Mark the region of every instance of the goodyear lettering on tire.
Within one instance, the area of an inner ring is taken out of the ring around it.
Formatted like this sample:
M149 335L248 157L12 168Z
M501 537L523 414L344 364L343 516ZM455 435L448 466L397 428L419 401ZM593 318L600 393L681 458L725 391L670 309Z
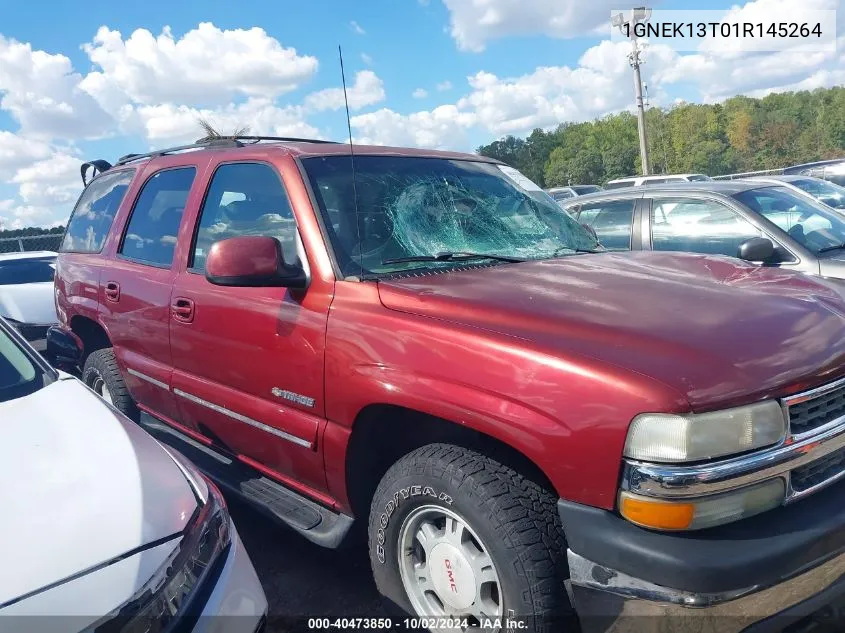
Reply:
M388 524L391 516L398 507L401 501L407 500L412 497L429 497L448 505L453 503L452 497L447 494L442 492L438 493L432 487L428 486L413 485L408 487L397 490L386 504L384 510L380 516L379 521L379 527L377 531L377 544L376 551L379 562L385 564L385 554L384 550L385 536L384 531Z

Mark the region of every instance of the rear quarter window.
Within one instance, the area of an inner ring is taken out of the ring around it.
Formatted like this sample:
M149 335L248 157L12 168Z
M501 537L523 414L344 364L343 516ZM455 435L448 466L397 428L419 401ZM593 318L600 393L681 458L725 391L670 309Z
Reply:
M60 248L60 252L99 253L102 249L116 214L134 176L134 170L124 170L116 172L107 172L90 183L78 201L72 214Z

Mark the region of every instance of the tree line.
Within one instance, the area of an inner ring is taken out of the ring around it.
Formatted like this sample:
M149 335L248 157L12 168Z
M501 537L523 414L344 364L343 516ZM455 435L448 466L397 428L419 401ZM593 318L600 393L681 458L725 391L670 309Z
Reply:
M36 236L61 234L64 233L65 227L61 226L49 228L29 227L18 229L0 230L0 239L7 238L12 238Z
M702 173L714 175L779 168L811 161L842 157L845 152L845 87L827 89L773 94L760 99L738 96L717 104L680 103L668 109L653 107L646 111L646 127L652 173ZM629 111L588 122L560 124L554 131L535 130L526 138L506 137L476 149L479 154L498 159L516 168L543 187L577 184L603 184L609 180L641 173L636 116Z

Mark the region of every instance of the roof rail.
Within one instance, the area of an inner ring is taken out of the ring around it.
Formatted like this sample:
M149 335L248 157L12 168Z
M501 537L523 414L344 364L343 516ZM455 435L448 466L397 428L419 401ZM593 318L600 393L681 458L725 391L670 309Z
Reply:
M292 137L262 136L236 136L207 139L190 144L157 150L148 153L123 155L114 166L122 165L146 158L153 158L193 149L205 149L213 147L242 147L247 144L253 144L262 141L293 142L300 142L322 144L333 144L337 142L327 140Z
M339 142L322 139L316 139L293 137L267 136L248 136L240 135L233 138L240 140L254 141L256 142L264 140L286 142L299 142L319 144L337 144Z

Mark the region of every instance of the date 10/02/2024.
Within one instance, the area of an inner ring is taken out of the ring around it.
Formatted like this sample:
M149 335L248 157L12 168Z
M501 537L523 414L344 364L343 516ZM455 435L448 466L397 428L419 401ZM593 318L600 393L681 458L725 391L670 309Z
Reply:
M442 617L417 617L398 620L388 618L309 618L308 623L308 630L387 630L414 631L459 630L466 629L470 623L466 619ZM479 623L481 630L492 630L515 631L527 628L527 623L516 618L490 617Z

